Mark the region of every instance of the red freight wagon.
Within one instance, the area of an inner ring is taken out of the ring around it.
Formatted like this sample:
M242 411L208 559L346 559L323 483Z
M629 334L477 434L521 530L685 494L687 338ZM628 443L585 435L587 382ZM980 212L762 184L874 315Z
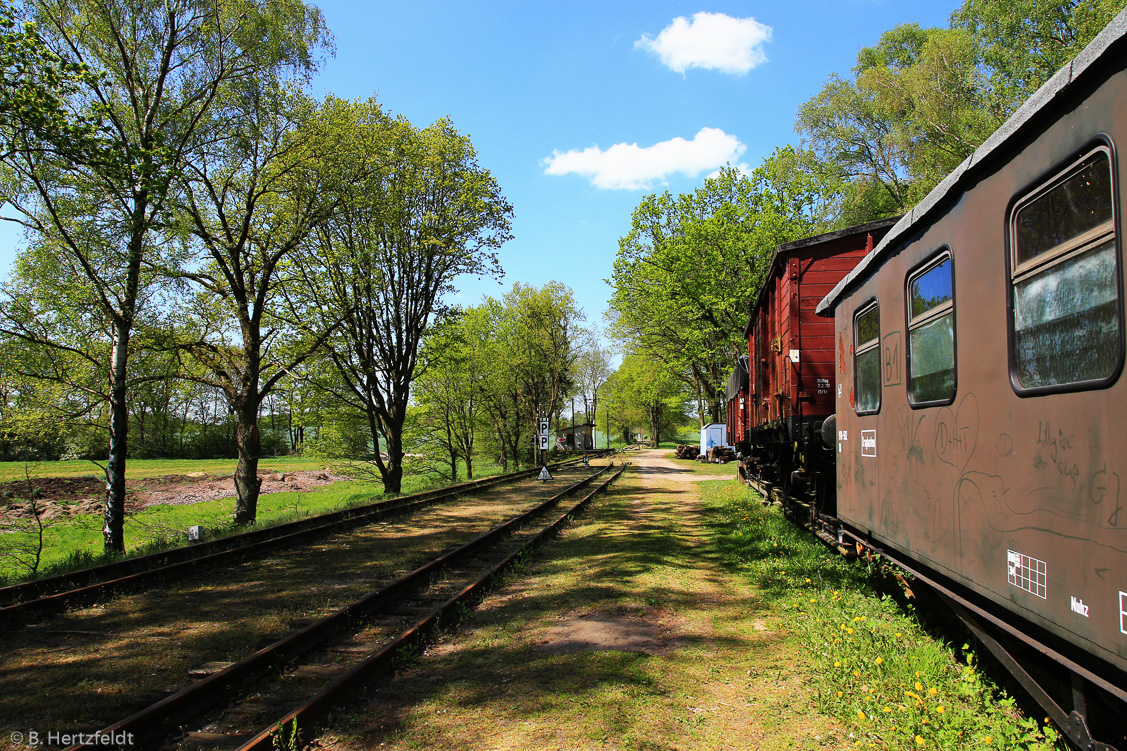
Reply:
M833 324L815 314L816 305L860 262L896 221L893 217L779 245L745 329L749 344L749 393L746 430L736 433L732 439L743 456L742 467L746 476L781 486L797 497L809 492L818 509L831 513L834 483L833 454L820 442L821 423L835 411L835 340Z

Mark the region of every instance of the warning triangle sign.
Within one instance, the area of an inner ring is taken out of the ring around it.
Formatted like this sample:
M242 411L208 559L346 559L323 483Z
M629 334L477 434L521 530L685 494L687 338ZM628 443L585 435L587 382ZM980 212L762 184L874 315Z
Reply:
M543 466L539 474L537 479L543 481L549 480L553 479L551 475L546 466Z

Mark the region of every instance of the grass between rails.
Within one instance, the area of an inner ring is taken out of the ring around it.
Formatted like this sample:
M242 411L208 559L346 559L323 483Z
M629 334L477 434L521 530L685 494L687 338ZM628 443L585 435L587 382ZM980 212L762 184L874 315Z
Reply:
M762 611L754 589L722 565L707 542L695 485L660 465L646 475L632 470L589 510L468 617L463 630L442 640L419 663L376 692L368 704L336 718L317 746L335 751L423 749L682 749L841 749L845 740L837 724L816 712L793 666L801 659L791 639L777 629L778 619Z
M235 499L229 498L187 505L155 505L127 515L125 521L126 555L116 556L103 552L102 515L82 515L53 521L44 529L44 545L38 578L186 545L186 531L189 526L203 525L209 540L247 531L234 524L232 517ZM273 493L259 496L256 528L267 527L376 501L384 495L381 486L353 479L310 491ZM36 533L28 531L0 534L0 586L35 578L3 552L33 545ZM138 471L152 473L146 476L234 470L234 460L176 461L142 460ZM286 463L279 460L262 460L261 469L283 471L318 469L320 465L313 460L296 457ZM428 477L404 476L402 494L422 492L448 483ZM475 479L497 474L500 469L489 468L475 473ZM45 471L65 471L52 467ZM42 474L38 476L61 476L56 474ZM54 464L76 464L71 461Z
M909 605L903 608L894 596L898 583L875 567L861 562L848 563L784 518L777 510L763 506L757 495L736 483L702 482L704 500L711 513L711 534L724 560L742 572L800 640L812 666L807 677L818 707L851 727L854 746L867 748L926 749L982 748L1047 750L1068 748L1053 727L1021 715L1010 697L975 669L974 654L965 643L960 650L928 634Z

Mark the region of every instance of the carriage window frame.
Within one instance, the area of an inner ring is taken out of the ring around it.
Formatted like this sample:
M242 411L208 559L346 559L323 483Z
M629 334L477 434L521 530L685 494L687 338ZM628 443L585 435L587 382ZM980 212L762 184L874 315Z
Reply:
M908 403L913 408L922 408L949 405L954 402L958 387L957 324L955 282L955 264L952 249L948 246L944 246L907 273L904 290L907 339L905 349ZM951 364L953 382L950 396L938 399L920 400L915 397L915 381L912 364L912 332L950 315L952 341ZM950 293L947 300L918 314L913 312L911 290L914 283L941 266L945 261L950 263Z
M853 406L855 414L859 416L876 414L880 412L883 390L883 379L881 349L880 322L880 308L878 300L874 299L859 307L855 313L852 324L853 334L853 389L854 393ZM859 381L860 365L861 357L874 351L877 363L876 396L875 408L864 410L859 408L861 392ZM876 319L877 333L872 339L860 340L860 323L862 318L869 313L875 313Z
M1117 380L1123 369L1125 354L1123 266L1121 220L1119 209L1119 186L1115 145L1107 135L1100 134L1034 180L1012 198L1006 214L1007 316L1009 363L1011 387L1018 396L1025 397L1106 388ZM1018 285L1054 268L1058 268L1100 247L1111 240L1115 271L1114 275L1116 338L1117 351L1107 376L1091 379L1027 386L1022 383L1016 327L1016 301ZM1023 261L1019 261L1017 222L1020 213L1085 169L1085 162L1100 153L1104 155L1109 174L1111 220L1076 235Z

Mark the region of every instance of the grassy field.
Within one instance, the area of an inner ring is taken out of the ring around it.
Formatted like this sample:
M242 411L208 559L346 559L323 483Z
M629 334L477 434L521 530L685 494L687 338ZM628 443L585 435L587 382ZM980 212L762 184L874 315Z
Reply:
M186 529L194 525L203 525L209 538L221 537L241 531L232 521L235 498L226 498L192 505L155 505L125 516L126 557L140 555L186 544ZM257 526L268 526L371 502L382 496L382 484L351 480L304 492L275 493L259 496ZM65 518L49 523L44 532L44 542L38 576L46 576L117 560L103 552L101 514ZM38 536L32 531L0 533L0 586L31 578L26 551L36 546ZM212 474L229 474L234 471L235 460L178 461L134 460L127 465L127 476L134 479L201 472ZM32 477L72 477L90 474L90 462L57 462L37 464ZM292 457L283 459L263 459L259 470L295 471L320 469L321 465L313 460ZM445 484L430 477L405 476L402 491L406 495ZM483 462L474 477L482 477L501 471ZM20 463L20 480L24 468Z
M715 543L726 563L741 572L798 638L811 667L806 676L819 708L850 727L857 747L935 749L982 748L1046 750L1067 748L1056 731L1045 722L1023 715L1008 696L976 669L974 653L968 645L947 644L927 631L900 593L898 582L875 565L847 562L788 521L776 509L764 507L756 495L735 483L706 483L703 488Z

